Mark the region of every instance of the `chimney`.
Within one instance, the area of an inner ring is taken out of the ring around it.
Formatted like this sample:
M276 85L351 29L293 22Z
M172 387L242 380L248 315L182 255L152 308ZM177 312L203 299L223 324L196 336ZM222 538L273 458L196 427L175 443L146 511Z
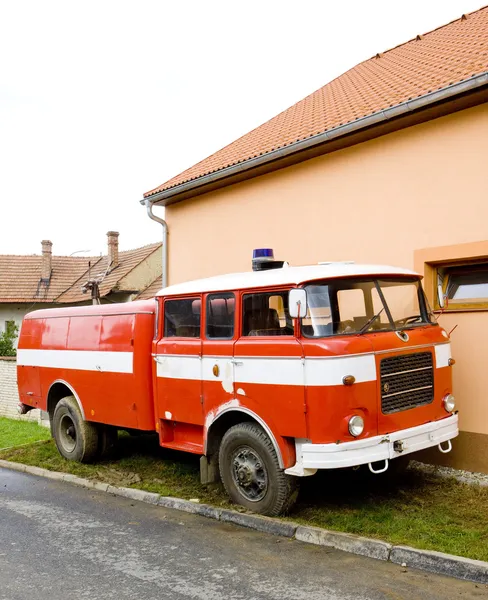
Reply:
M111 270L118 266L118 241L119 233L114 231L107 232L108 252L108 266L110 270Z
M48 240L44 240L41 242L42 248L42 252L41 275L41 280L49 281L51 277L52 265L52 242Z

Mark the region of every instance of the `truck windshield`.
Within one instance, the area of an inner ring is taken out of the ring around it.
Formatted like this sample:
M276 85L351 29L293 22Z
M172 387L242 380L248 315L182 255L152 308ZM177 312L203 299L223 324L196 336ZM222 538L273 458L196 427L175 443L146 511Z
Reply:
M434 322L419 280L412 278L384 278L380 279L341 279L306 285L308 310L306 317L302 319L302 332L305 337L320 337L349 334L363 334L369 332L403 330L435 323Z

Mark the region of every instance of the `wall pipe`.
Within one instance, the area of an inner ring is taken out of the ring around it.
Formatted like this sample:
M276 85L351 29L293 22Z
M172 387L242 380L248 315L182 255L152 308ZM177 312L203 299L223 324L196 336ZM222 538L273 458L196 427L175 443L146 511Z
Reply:
M168 271L168 247L167 243L168 235L168 226L165 220L155 215L152 210L153 204L148 197L145 201L148 216L153 220L161 224L163 229L162 238L162 286L163 288L167 287L168 283L167 279Z

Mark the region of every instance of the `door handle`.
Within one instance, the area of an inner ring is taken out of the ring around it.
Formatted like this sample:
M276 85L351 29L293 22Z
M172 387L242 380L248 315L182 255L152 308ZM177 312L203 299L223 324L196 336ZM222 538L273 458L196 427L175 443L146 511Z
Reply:
M231 361L233 365L238 366L243 366L243 361L238 361L234 359Z

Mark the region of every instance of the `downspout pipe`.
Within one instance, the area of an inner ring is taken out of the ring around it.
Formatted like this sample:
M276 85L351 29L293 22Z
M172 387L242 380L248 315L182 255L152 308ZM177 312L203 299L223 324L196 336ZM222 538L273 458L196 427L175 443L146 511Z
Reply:
M167 280L168 268L168 247L167 243L168 233L168 226L165 220L155 215L152 210L153 204L149 198L145 198L145 204L146 208L149 218L161 224L163 229L162 238L162 287L166 288L168 284Z

